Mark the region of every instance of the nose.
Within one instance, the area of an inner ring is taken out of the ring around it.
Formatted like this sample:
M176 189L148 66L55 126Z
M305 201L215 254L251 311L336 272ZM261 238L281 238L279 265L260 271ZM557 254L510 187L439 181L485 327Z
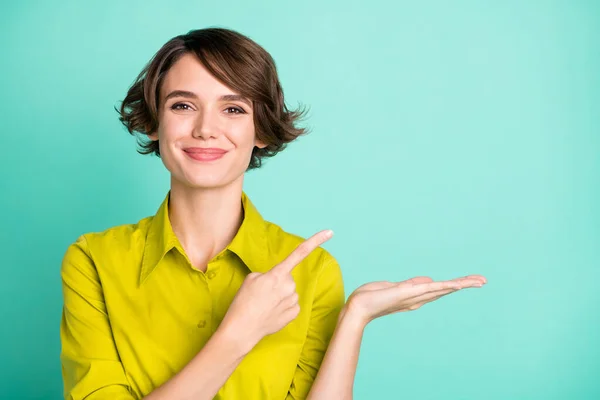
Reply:
M198 114L193 128L192 136L196 138L200 138L204 139L215 138L218 136L218 117L208 110L204 110Z

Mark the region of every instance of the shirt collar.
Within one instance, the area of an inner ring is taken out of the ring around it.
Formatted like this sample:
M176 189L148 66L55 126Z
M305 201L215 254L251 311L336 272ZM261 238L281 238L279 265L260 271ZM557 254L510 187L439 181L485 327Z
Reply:
M268 253L269 254L267 235L267 223L250 200L246 193L242 192L242 204L244 212L244 216L241 226L227 249L236 254L251 271L264 273L272 267L269 263ZM172 248L176 248L183 254L184 250L174 233L169 218L168 210L170 195L170 190L150 223L145 243L140 276L140 285L144 282L164 257Z

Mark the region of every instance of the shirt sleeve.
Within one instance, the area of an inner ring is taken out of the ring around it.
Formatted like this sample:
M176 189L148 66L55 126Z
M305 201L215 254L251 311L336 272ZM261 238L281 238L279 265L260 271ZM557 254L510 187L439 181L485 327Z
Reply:
M341 270L339 264L332 256L328 255L316 285L315 293L307 337L290 387L285 400L293 400L306 399L321 364L337 323L338 316L345 303L345 294Z
M85 236L83 235L68 247L62 262L61 270L63 297L63 311L60 329L62 374L64 386L64 396L66 400L92 399L131 400L136 398L130 393L128 382L115 345L105 304L102 286L94 263L90 255Z

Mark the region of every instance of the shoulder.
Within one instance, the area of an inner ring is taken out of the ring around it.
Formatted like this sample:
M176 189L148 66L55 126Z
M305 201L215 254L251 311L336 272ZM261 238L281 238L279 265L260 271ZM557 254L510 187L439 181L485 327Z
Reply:
M88 264L91 266L102 262L103 260L128 253L139 248L143 249L149 225L154 217L150 216L142 219L135 223L125 224L114 226L101 231L86 232L82 234L69 244L64 255L62 263L62 269L63 273L70 268L81 268Z
M269 250L276 263L280 262L286 257L308 238L285 230L279 225L266 220L266 234L269 245ZM304 271L313 279L324 274L341 276L340 267L335 257L329 251L322 247L318 247L307 257L304 260L293 272Z
M90 232L83 234L88 244L92 250L109 250L114 251L127 250L131 250L134 245L144 244L148 229L154 217L150 216L140 220L136 223L126 224L111 227L103 231L95 232Z

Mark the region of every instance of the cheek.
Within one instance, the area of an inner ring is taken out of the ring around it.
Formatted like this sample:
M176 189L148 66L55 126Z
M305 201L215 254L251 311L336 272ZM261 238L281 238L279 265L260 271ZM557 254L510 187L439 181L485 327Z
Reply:
M172 143L177 141L180 138L186 135L189 131L191 125L188 121L184 120L179 120L172 118L165 118L161 123L158 129L161 149L161 151L163 147L165 150L169 147L172 147Z
M174 138L181 135L181 132L185 131L185 130L190 123L185 119L179 119L166 116L161 123L161 131L164 137L168 140Z
M182 123L166 118L161 121L158 130L159 146L162 160L168 168L169 167L173 166L174 152L176 152L175 146L173 143L177 141L177 138L181 136L182 128Z
M242 124L236 127L233 133L234 140L236 141L239 147L247 148L254 146L255 136L255 131L254 126L252 121L248 123Z

